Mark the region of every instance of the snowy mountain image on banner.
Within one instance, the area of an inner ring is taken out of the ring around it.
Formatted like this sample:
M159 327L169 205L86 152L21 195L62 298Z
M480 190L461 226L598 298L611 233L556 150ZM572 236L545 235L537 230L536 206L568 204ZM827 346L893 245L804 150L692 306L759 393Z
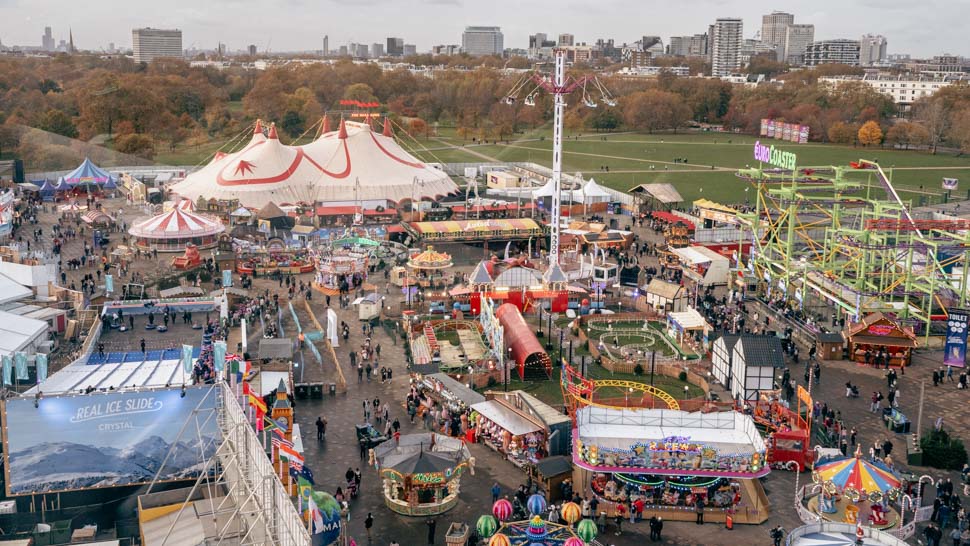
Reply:
M7 435L4 448L9 471L8 494L14 495L128 485L149 482L158 474L160 480L194 479L202 471L206 460L212 456L221 440L216 424L216 392L208 387L186 388L184 398L178 389L41 398L35 408L33 399L13 399L6 402Z

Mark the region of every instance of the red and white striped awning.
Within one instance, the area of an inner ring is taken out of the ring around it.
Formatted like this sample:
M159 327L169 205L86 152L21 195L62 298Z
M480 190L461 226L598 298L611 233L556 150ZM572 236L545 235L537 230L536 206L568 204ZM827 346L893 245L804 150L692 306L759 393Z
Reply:
M195 203L189 199L183 199L177 203L176 207L184 211L194 212L196 209Z
M129 229L129 233L136 237L152 239L182 239L215 235L224 231L225 227L220 221L192 212L186 211L179 208L175 208L170 211L161 214L136 223Z

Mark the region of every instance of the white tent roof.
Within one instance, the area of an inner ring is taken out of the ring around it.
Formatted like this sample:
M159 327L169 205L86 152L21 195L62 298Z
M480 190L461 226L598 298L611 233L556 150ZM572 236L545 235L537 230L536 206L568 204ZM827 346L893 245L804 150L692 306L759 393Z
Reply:
M119 388L134 386L140 388L161 387L172 384L193 384L192 374L184 374L180 359L168 359L152 358L148 360L138 360L127 362L117 362L98 364L88 364L86 359L76 361L50 376L47 380L29 390L26 394L32 394L39 390L46 394L55 394L75 392L90 386L99 389Z
M581 188L580 192L587 198L608 198L612 196L607 192L592 178Z
M457 191L457 186L446 173L430 167L402 149L392 137L373 132L368 124L342 121L339 130L326 133L316 140L303 146L284 146L276 136L275 128L271 128L269 136L264 138L259 127L248 145L240 151L217 157L205 167L172 186L170 190L183 197L195 200L200 196L209 199L238 199L243 206L259 208L270 202L281 204L385 199L394 202L416 198L432 199Z
M664 409L612 409L589 406L576 411L577 428L581 437L585 442L595 438L600 448L607 447L627 448L635 442L658 441L671 437L689 437L690 441L718 448L724 453L751 453L765 451L765 444L751 417L735 411L725 411L709 413L680 411Z
M682 248L675 248L671 250L678 256L681 261L689 265L694 265L712 262L712 258L698 250L696 247L684 247Z
M688 308L684 311L680 312L671 312L666 315L668 319L677 323L683 330L710 329L710 327L702 315L693 308Z
M566 202L579 203L590 203L604 201L612 196L601 188L592 178L579 188L574 190L564 189L570 185L566 183L562 183L560 198ZM554 195L553 182L551 179L539 189L533 190L532 195L533 199L549 197Z
M26 298L33 295L32 290L24 286L5 275L0 274L0 304L4 304Z
M48 328L48 322L19 315L5 311L0 311L0 355L11 354L24 349L46 333Z
M225 231L225 226L217 220L176 207L171 210L136 223L129 230L130 235L151 239L183 239L193 237L199 237L217 234Z

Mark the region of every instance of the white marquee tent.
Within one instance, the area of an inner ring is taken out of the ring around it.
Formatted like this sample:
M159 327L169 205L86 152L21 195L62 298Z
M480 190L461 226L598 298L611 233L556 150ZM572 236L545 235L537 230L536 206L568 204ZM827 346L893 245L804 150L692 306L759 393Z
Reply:
M271 201L280 205L317 202L347 202L382 200L395 203L413 198L434 199L457 191L457 186L445 172L433 168L417 159L398 145L388 128L381 134L373 132L368 124L341 121L340 128L323 134L313 142L302 146L287 146L279 141L274 125L265 137L258 121L251 140L242 150L228 154L218 155L207 165L171 187L172 192L194 201L199 198L223 200L238 199L243 206L259 209Z

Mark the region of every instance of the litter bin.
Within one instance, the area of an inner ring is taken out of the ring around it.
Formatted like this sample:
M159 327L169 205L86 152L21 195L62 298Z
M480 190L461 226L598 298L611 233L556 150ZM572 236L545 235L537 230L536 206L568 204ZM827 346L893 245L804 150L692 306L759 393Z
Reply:
M329 383L328 389L331 396L335 396L336 392L336 384L334 383Z

